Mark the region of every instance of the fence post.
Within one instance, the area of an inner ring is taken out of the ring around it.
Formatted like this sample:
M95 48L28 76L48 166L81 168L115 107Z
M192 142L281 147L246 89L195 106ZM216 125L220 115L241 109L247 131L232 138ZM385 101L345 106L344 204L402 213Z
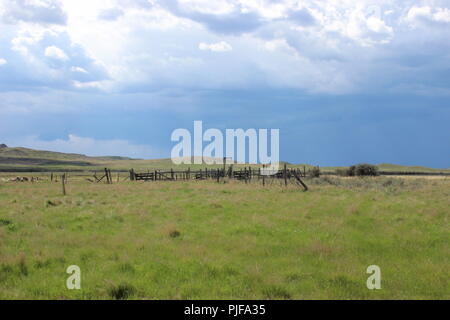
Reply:
M263 164L263 170L262 181L264 187L265 185L265 164Z
M248 181L248 171L246 166L245 168L245 172L244 170L245 178L245 182L247 185Z
M305 192L308 191L308 187L307 186L300 178L296 173L294 176L298 183L302 185L304 189Z
M225 178L226 166L226 157L223 157L223 175Z
M109 175L108 170L107 168L104 168L106 178L107 182L108 185L110 183L109 179Z
M64 196L66 195L65 182L65 174L63 174L61 178L62 184L62 191Z
M287 166L285 162L284 166L284 170L283 171L285 186L287 186Z

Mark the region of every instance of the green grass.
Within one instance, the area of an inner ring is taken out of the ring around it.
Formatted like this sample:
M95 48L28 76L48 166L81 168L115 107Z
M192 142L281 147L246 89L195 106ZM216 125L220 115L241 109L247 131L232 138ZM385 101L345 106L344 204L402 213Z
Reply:
M260 184L232 182L218 184L211 181L173 182L126 182L110 185L89 183L80 179L69 179L66 196L62 197L60 184L47 182L29 183L0 182L0 299L329 299L449 299L449 200L450 180L446 178L425 179L409 178L325 178L306 181L312 190L303 193L295 186L283 187L275 183L264 188ZM373 264L380 266L382 274L382 290L366 289L366 268ZM77 264L82 272L81 290L66 290L66 267Z

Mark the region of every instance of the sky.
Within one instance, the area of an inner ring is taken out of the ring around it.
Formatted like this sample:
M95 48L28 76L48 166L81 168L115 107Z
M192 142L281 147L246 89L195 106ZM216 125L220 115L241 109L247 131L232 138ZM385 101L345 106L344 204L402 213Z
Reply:
M141 158L168 158L174 143L170 139L172 131L179 128L193 129L193 120L202 120L204 128L280 129L280 158L291 163L306 163L323 166L343 166L362 162L419 165L441 168L450 168L450 0L419 1L397 0L359 1L349 0L305 1L283 0L88 0L0 0L0 144L91 155L117 155Z

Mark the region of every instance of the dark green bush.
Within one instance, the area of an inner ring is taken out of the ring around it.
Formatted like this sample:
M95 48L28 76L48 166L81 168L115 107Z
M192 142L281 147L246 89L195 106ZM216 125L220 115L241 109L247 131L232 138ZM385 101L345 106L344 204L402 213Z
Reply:
M313 167L313 168L309 170L309 176L315 178L320 177L321 171L320 173L320 169L317 165L317 167Z
M355 166L354 171L354 175L357 176L376 176L380 173L378 173L378 169L376 166L369 164L359 164Z
M354 165L352 166L350 166L347 171L347 176L355 176L356 170L356 166Z
M356 164L358 165L353 165L346 169L338 169L336 170L336 174L342 176L375 176L379 175L378 170L378 169L375 165L367 164Z

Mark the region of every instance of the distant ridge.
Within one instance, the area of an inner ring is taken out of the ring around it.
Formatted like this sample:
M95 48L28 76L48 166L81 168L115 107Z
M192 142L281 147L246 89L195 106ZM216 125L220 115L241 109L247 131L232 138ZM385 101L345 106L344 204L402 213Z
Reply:
M0 157L16 157L20 158L24 157L29 158L40 158L56 160L85 160L89 159L104 160L138 160L131 158L127 157L115 156L87 156L83 154L69 153L42 150L38 150L21 147L9 147L4 144L0 144Z
M7 172L11 172L15 171L19 172L34 171L75 171L98 170L103 167L112 167L111 163L122 162L138 161L138 159L133 159L128 157L112 156L89 157L83 154L55 152L56 151L37 150L20 147L9 147L4 144L0 144L0 171Z
M0 172L59 172L82 171L97 171L102 170L106 167L118 171L127 171L133 168L135 171L144 171L160 169L181 168L179 169L196 168L201 168L207 166L207 163L198 164L194 164L194 158L191 158L191 164L183 164L176 166L171 158L161 159L151 159L147 160L116 156L98 156L94 157L81 154L39 150L20 147L9 147L5 144L0 144ZM450 169L441 169L429 168L421 166L405 166L394 164L382 163L377 165L382 172L413 172L437 174L440 173L450 174ZM256 165L242 164L227 158L226 165L233 164L237 170L250 166L255 167L259 167L262 165ZM307 170L313 166L306 164L293 164L282 161L279 162L281 168L285 163L290 167L294 167ZM344 168L346 167L319 167L323 173L333 174L338 168ZM223 159L216 159L216 165L209 165L210 168L223 168ZM207 158L207 160L213 160L213 158Z

